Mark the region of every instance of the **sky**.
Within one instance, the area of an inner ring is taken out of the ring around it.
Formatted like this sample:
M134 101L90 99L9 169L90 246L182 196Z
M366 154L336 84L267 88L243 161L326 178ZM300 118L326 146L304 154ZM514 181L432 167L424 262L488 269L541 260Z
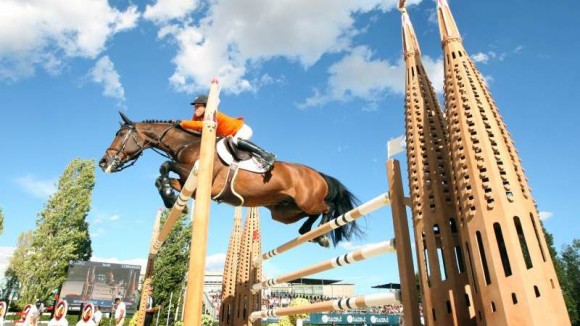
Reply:
M212 78L217 77L221 85L220 110L232 116L243 116L254 131L253 141L276 154L279 160L302 163L338 178L364 203L388 190L385 164L387 141L404 134L404 66L401 43L401 19L394 0L245 0L131 0L0 0L0 145L3 151L0 173L0 204L5 216L5 231L0 237L0 274L4 270L20 233L31 230L67 164L74 158L100 160L118 128L119 110L135 121L150 119L188 119L192 113L190 103L197 93L207 93ZM576 56L580 49L579 1L571 0L549 1L449 1L466 49L486 80L518 151L546 229L553 234L557 250L579 235L578 217L580 144L576 135L580 117L577 95L580 75ZM162 203L153 184L164 158L150 150L132 167L116 174L105 174L97 168L91 208L88 218L94 260L142 264L147 257L154 217ZM388 206L359 221L367 236L328 250L310 243L264 263L269 278L340 255L366 244L393 238L392 214ZM436 90L442 96L443 70L441 45L433 0L408 0L408 8L423 54L423 61ZM375 293L374 285L399 281L395 256L389 255L312 276L356 283L356 294ZM234 207L212 203L209 229L207 270L220 270L223 264L233 221ZM262 251L270 250L296 236L301 224L283 225L270 219L269 211L261 209ZM395 156L406 170L406 155Z

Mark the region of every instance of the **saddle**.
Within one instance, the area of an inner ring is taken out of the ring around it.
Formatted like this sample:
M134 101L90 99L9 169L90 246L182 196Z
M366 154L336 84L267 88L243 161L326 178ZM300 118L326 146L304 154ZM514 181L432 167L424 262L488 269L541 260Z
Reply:
M249 152L238 149L234 142L232 137L226 137L218 141L216 147L217 154L225 165L229 166L229 168L224 187L213 199L218 202L228 202L235 206L241 206L244 202L244 198L235 191L235 181L239 169L245 170L250 172L262 174L268 172L262 166L261 162Z

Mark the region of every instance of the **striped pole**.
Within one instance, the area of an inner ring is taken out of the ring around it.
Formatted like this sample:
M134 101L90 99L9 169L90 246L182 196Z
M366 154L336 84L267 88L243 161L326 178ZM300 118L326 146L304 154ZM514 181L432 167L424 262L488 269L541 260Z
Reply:
M183 187L166 220L155 242L151 251L151 255L156 255L164 242L165 242L178 218L187 204L188 201L197 187L197 178L199 167L199 161L196 161Z
M352 310L352 309L373 307L400 303L400 292L396 292L382 293L376 294L331 300L307 305L281 308L252 312L249 318L252 322L259 318L277 317L300 314L333 311Z
M329 232L355 220L376 210L386 205L390 204L389 193L386 192L340 216L292 240L270 251L263 253L262 256L258 256L254 261L254 266L258 266L263 261L267 260L276 255L280 254L298 246L313 239L328 233Z
M389 252L395 252L395 240L393 239L375 244L369 245L363 248L311 266L297 271L288 273L253 285L252 290L254 293L266 288L282 283L286 283L293 280L310 275L340 267L377 256Z

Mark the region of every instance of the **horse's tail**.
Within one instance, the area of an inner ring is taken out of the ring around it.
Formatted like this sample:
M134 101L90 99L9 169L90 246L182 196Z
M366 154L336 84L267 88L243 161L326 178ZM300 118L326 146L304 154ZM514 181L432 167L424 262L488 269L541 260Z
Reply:
M328 214L330 215L330 219L335 219L360 205L360 201L339 181L336 178L320 173L324 178L328 186L328 193L325 200L331 207L331 210ZM334 246L343 240L350 240L353 235L359 237L364 234L358 225L353 221L334 230L331 234L332 241Z

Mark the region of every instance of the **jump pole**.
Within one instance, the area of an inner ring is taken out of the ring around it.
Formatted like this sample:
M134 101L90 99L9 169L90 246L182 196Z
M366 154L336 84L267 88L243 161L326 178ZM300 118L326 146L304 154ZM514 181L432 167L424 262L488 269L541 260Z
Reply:
M264 253L255 259L253 263L256 266L264 261L269 259L276 255L280 254L327 233L333 230L351 222L380 208L391 203L388 192L380 195L359 206L336 218L331 220L304 234L285 243L274 249Z
M257 311L250 314L250 322L260 318L277 317L307 313L307 314L320 312L335 311L350 310L358 308L366 308L400 303L400 295L398 291L394 293L383 293L339 299L332 300L301 306L290 307Z
M185 299L184 316L184 326L197 326L201 325L203 294L208 233L208 224L210 208L211 192L217 123L217 108L220 89L218 79L212 79L206 109L204 116L202 134L201 138L198 182L193 213L192 234L189 257L189 265L187 277L187 287Z
M143 284L141 293L141 297L137 314L137 325L144 325L145 313L146 308L148 300L148 293L152 286L152 277L154 265L154 260L155 256L153 253L153 248L158 238L160 227L161 213L162 215L163 210L159 209L155 218L151 241L150 244L150 250L146 266L145 278Z
M274 285L291 281L299 278L326 271L361 261L389 252L395 252L395 239L369 245L365 247L341 256L318 263L297 271L288 273L253 285L252 288L252 292L256 292Z

